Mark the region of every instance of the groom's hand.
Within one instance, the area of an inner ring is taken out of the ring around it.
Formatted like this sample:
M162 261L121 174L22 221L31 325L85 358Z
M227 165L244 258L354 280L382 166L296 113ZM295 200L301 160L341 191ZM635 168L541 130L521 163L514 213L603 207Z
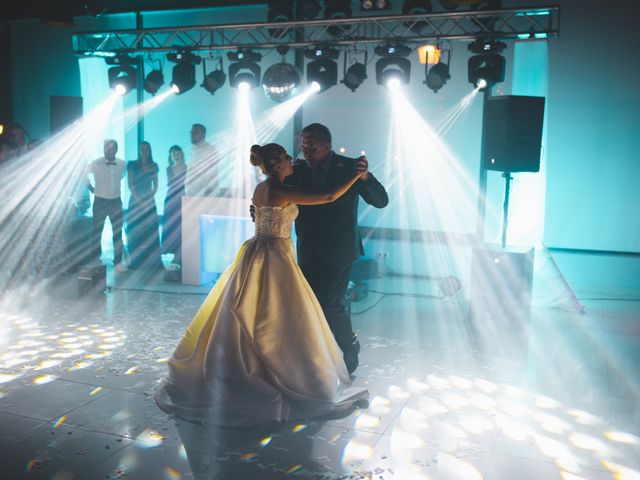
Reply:
M368 166L368 162L365 156L363 155L358 158L356 162L356 172L360 173L361 177L362 180L366 181L369 179Z

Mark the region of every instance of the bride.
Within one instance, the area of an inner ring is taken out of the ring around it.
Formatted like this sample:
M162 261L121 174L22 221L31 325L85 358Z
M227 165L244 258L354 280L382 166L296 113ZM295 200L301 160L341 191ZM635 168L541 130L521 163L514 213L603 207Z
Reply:
M169 376L156 388L155 399L160 408L183 418L223 426L247 426L320 416L332 412L349 411L358 401L367 400L368 391L352 387L342 355L315 296L297 264L291 237L291 226L298 213L298 205L314 205L332 202L344 194L360 177L359 173L331 191L311 194L282 183L293 172L291 157L281 145L272 144L252 146L250 161L267 175L267 179L256 186L252 200L255 210L255 235L242 245L233 264L221 275L190 324L169 361Z

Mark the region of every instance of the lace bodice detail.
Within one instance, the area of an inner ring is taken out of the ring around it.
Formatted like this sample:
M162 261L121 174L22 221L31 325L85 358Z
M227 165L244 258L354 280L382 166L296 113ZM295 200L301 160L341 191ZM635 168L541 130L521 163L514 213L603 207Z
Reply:
M262 206L256 206L255 217L255 236L258 238L290 238L292 224L298 214L298 207L294 204L290 204L284 207Z

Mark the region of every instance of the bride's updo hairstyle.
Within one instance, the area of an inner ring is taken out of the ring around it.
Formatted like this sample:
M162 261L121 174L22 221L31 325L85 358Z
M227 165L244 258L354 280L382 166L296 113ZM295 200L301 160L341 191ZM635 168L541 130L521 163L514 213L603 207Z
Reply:
M274 143L270 143L263 146L258 145L254 145L251 147L250 158L250 163L255 166L258 166L264 175L271 175L273 172L273 168L280 160L283 147Z

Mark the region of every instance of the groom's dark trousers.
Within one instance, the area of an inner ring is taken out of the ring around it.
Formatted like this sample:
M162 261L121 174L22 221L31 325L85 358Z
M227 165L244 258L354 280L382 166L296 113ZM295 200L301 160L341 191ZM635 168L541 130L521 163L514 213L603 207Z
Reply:
M354 340L351 319L345 308L344 298L347 289L352 266L352 262L336 265L328 265L317 262L299 263L300 267L322 307L324 314L338 344L345 354L351 350Z
M368 204L381 209L389 202L384 186L370 173L368 181L358 180L344 195L334 202L328 204L308 206L299 205L300 211L295 223L298 263L320 303L326 318L339 346L343 351L348 369L352 371L357 367L358 361L357 356L359 345L355 340L350 317L345 308L344 299L353 262L364 252L357 223L359 198L362 197ZM286 179L286 184L295 185L304 190L324 192L344 183L355 174L357 160L332 153L331 157L322 168L312 170L305 161L298 161L294 166L294 173Z

